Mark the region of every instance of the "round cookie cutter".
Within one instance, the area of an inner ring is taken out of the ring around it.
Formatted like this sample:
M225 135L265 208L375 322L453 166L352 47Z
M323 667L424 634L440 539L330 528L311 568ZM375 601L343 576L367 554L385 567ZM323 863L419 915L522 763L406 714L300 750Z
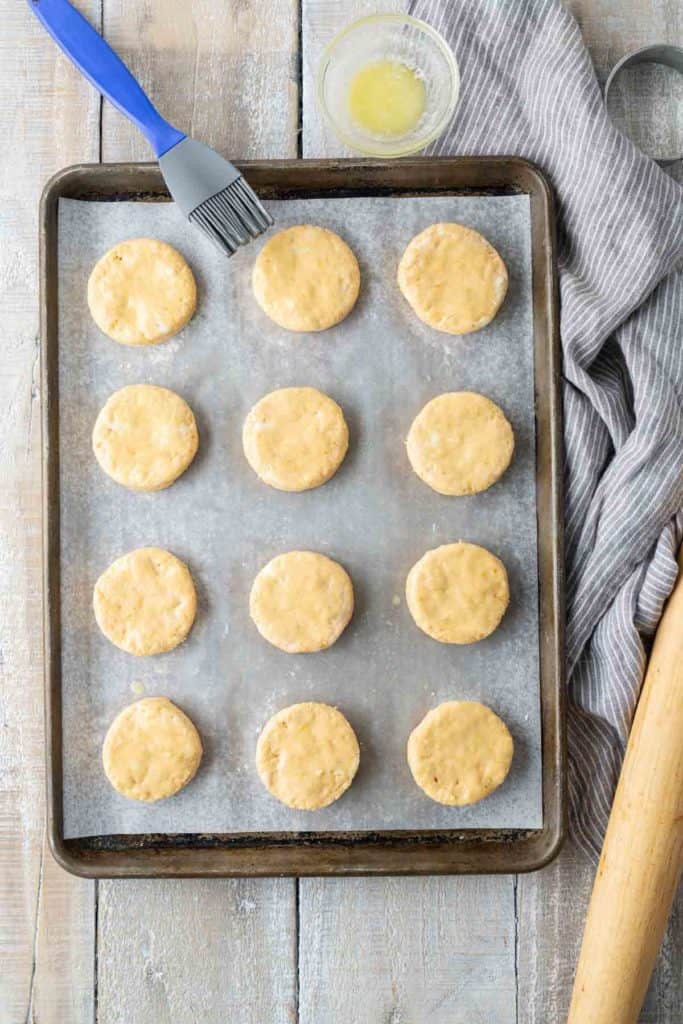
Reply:
M683 48L668 44L645 46L626 55L618 61L611 71L605 83L604 92L605 105L607 104L609 93L615 79L623 69L643 63L655 63L670 67L683 75ZM675 164L683 158L683 153L675 156L653 157L658 164L663 167Z

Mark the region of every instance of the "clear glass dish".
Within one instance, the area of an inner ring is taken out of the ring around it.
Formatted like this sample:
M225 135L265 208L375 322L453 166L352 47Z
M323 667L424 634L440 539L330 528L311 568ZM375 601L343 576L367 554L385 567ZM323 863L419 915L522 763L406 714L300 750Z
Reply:
M353 22L333 38L323 53L316 77L317 99L325 119L339 139L355 152L378 157L398 157L419 151L441 134L454 112L458 101L460 80L457 62L450 48L442 36L427 24L410 16L398 14L376 14ZM421 116L413 128L400 136L378 135L364 129L352 119L348 103L349 91L355 75L367 65L387 60L400 63L415 71L425 86L425 105Z

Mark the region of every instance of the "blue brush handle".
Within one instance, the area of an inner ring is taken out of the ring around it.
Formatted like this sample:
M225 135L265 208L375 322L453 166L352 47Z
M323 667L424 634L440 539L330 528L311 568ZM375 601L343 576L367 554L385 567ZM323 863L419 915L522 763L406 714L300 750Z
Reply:
M161 117L129 70L104 40L67 0L28 0L30 7L59 46L95 88L107 97L117 109L132 121L146 137L158 158L186 137Z

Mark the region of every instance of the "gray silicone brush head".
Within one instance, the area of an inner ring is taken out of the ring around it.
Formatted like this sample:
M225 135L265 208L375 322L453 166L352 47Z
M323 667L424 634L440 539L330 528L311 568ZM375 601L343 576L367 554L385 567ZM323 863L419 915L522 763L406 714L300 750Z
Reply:
M238 247L259 236L273 221L256 195L236 168L212 149L190 138L185 138L159 158L159 165L172 197L188 219L201 228L222 251L231 256Z

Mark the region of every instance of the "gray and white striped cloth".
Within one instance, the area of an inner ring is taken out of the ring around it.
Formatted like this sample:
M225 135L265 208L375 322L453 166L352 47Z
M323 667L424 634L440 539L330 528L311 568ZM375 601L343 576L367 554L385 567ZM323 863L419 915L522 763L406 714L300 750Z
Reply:
M607 116L591 62L574 19L557 0L414 0L410 11L444 34L459 61L462 79L461 101L451 126L431 149L432 154L517 154L536 162L550 178L558 200L561 319L564 371L569 712L570 812L576 841L592 857L598 856L644 670L646 648L677 574L676 553L683 531L683 280L680 273L683 250L683 190L617 130Z

